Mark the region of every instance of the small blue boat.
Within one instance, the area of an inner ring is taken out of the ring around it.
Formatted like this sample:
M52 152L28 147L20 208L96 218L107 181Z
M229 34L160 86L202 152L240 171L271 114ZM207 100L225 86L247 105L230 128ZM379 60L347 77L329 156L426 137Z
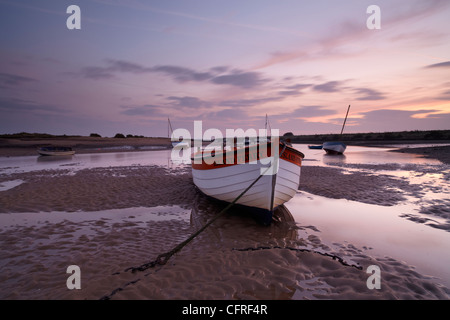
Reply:
M321 149L324 147L321 145L308 145L308 148L311 149Z

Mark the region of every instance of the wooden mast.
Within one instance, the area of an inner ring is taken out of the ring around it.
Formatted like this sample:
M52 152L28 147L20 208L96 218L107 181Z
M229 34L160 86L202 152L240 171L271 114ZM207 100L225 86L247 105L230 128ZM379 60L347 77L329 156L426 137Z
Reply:
M344 122L342 127L340 135L341 134L342 136L343 132L347 118L349 112L350 106L349 104L347 111Z
M170 118L168 118L168 137L170 140L171 136L171 135L173 131L170 120Z

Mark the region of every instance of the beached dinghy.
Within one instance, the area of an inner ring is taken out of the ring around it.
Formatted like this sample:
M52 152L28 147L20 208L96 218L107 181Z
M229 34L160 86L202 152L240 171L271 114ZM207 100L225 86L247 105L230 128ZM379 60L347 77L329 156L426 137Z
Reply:
M271 155L271 142L266 143L249 145L242 148L235 148L231 150L214 153L207 153L203 150L195 154L192 159L192 172L194 184L205 194L219 200L232 202L257 179L264 172ZM299 185L301 164L304 156L301 152L280 142L278 151L281 155L278 160L278 171L274 170L275 174L265 174L235 203L250 208L256 215L257 219L264 224L271 224L273 210L277 207L288 201L296 194ZM223 160L221 164L216 161L212 161L212 157ZM266 148L261 153L260 148Z
M327 154L334 155L342 155L344 152L346 148L346 144L336 141L334 142L324 142L322 146L322 147L326 152ZM344 121L340 134L342 138L342 136L345 125L348 115L350 109L350 105L349 104L347 111Z
M38 153L41 155L46 156L65 156L74 155L75 153L75 151L70 147L58 147L54 146L56 147L42 147L38 149Z
M323 148L326 152L328 154L339 155L343 154L346 148L346 146L344 143L340 142L324 142L323 144Z

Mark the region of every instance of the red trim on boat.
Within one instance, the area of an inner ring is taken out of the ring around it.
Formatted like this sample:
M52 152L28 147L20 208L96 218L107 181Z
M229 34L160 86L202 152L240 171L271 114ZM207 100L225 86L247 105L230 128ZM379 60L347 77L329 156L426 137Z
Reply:
M198 152L191 158L192 162L192 168L199 170L207 170L231 166L247 163L260 160L260 152L264 155L263 159L271 156L271 145L269 142L268 146L269 146L268 150L258 150L266 144L249 146L245 147L245 160L243 152L236 152L241 149L236 148L231 151L220 152L216 154L213 151L207 155L203 155L204 151ZM304 157L303 153L291 147L287 146L282 154L281 159L288 161L301 167L301 162ZM194 159L199 159L201 155L202 163L195 163ZM285 146L284 144L280 143L279 148L279 153ZM213 163L208 163L204 160L208 160Z

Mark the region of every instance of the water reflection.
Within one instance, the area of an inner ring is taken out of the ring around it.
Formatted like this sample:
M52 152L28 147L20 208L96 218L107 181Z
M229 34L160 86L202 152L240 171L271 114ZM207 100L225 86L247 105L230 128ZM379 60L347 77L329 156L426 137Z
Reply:
M370 255L389 256L401 261L406 261L416 267L419 272L436 276L441 279L446 286L450 286L450 269L446 266L450 265L450 243L448 239L448 233L442 230L433 228L402 218L401 213L417 214L414 205L408 204L387 207L340 199L332 199L303 192L298 194L286 204L298 224L305 225L314 225L319 231L318 235L323 243L333 248L334 243L343 243L347 242L359 248L370 248Z
M91 154L89 158L89 159L92 163L96 163L101 161L101 157L102 158L100 154Z
M59 162L67 162L72 160L74 156L70 155L66 155L68 156L38 156L37 158L37 162L40 163L49 163L54 162L52 163Z
M328 165L337 165L344 164L346 161L346 156L345 154L339 155L334 155L324 154L322 160L323 164Z
M116 161L121 161L125 159L126 157L126 153L122 153L118 152L120 153L115 153L115 156L114 157Z
M314 150L308 149L308 146L304 144L294 144L293 147L305 154L305 158L304 161L307 161L313 165L332 165L341 161L340 163L353 164L386 164L390 163L403 164L442 164L437 160L423 157L419 155L407 153L391 152L397 148L366 147L358 146L348 146L342 158L338 158L335 156L326 155L323 150Z
M247 207L235 205L229 209L225 215L208 227L206 233L213 237L212 242L214 243L218 242L235 246L238 242L243 246L252 246L256 243L257 244L277 243L283 245L287 242L292 241L296 241L298 237L297 229L295 220L293 216L286 206L282 205L275 209L273 223L269 226L265 226L255 223L255 218ZM199 194L196 199L193 205L190 218L191 225L195 230L199 229L228 205L227 203Z
M18 172L29 172L41 170L50 170L67 169L67 164L73 164L71 170L76 170L105 167L126 166L143 165L141 166L154 165L166 167L173 169L187 165L174 163L170 160L171 150L164 149L164 150L145 151L135 152L117 152L105 153L77 154L68 157L64 156L31 156L9 157L0 157L0 173L4 173L8 174Z

